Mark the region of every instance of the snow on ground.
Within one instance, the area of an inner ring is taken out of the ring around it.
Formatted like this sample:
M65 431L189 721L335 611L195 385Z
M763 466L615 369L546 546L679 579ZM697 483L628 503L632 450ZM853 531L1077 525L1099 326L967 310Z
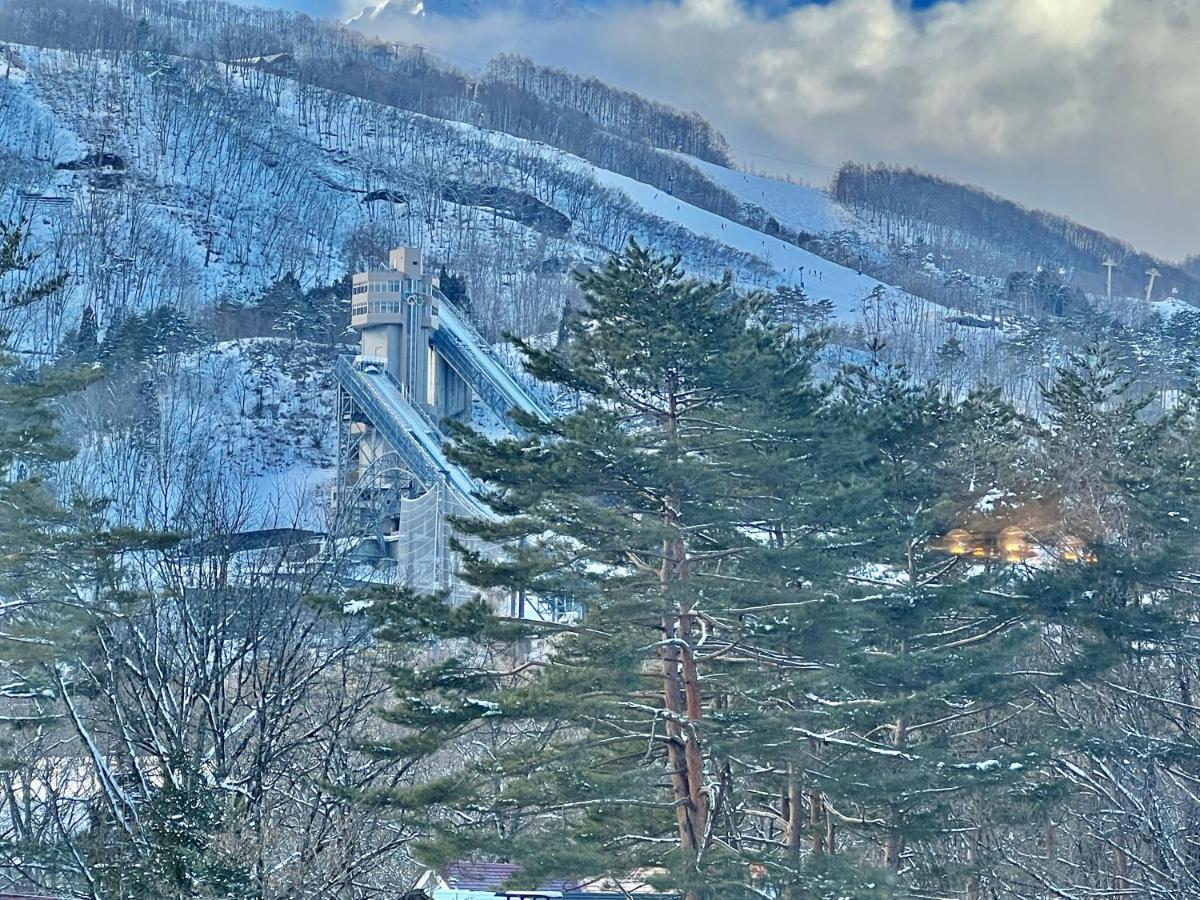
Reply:
M324 532L329 524L329 505L330 493L337 471L335 466L321 466L310 463L301 463L286 468L269 471L247 478L247 485L254 502L254 508L261 512L260 519L256 524L264 528L285 527Z
M801 248L683 201L654 186L614 172L598 168L585 160L562 151L547 147L545 153L588 176L599 186L624 195L645 213L717 245L758 258L776 274L776 283L800 285L815 299L829 298L834 304L834 321L851 328L863 318L863 299L880 287L890 296L916 300L896 288L823 258ZM491 142L501 146L515 146L525 142L505 134L485 132ZM472 126L454 123L461 130L476 130ZM924 301L916 301L923 306L932 306Z
M1195 314L1198 310L1197 306L1180 299L1173 297L1165 300L1155 302L1152 307L1164 320L1168 320L1179 313L1186 313Z
M816 299L827 298L834 302L834 320L841 324L853 326L862 318L862 300L878 287L895 294L899 291L877 280L834 263L801 248L682 201L655 187L606 170L594 169L594 176L600 183L623 192L646 211L665 219L676 222L692 233L710 238L727 246L759 257L778 273L782 282L801 286Z
M808 185L786 182L738 171L682 154L677 154L680 158L699 171L712 182L731 193L744 203L753 204L765 210L787 229L814 234L823 234L858 226L854 215L832 199L826 191Z
M552 262L563 273L573 262L598 262L632 235L664 252L680 253L687 269L710 278L729 268L743 288L771 288L780 283L801 284L813 299L830 298L838 325L912 334L908 340L934 345L946 328L927 325L946 312L815 254L679 200L666 192L537 142L305 88L283 77L261 92L254 71L227 73L177 59L149 69L102 60L82 61L58 51L19 48L28 72L0 88L0 182L0 215L33 214L35 249L54 249L43 258L48 269L73 274L64 302L23 332L24 345L51 350L89 304L96 311L102 331L123 314L161 302L197 310L225 297L244 301L288 273L307 285L335 280L347 269L350 245L413 243L452 267L470 266L476 300L487 279L493 280L491 312L534 302L535 283L516 277ZM306 372L290 372L289 352L254 342L214 348L194 366L206 386L188 405L206 424L205 453L246 480L260 497L308 493L308 481L331 466L332 409L331 360ZM841 224L838 208L819 192L696 162L704 174L798 230L824 231ZM445 179L525 190L572 218L570 233L552 237L484 210L447 202L436 185ZM124 112L110 122L86 103L86 85L102 75L112 81ZM117 173L55 169L101 149L119 153L129 167ZM30 207L30 194L69 197L69 205L44 214ZM366 204L365 190L400 190L409 203ZM872 305L870 321L864 322L864 298L881 288L887 300ZM317 127L314 109L330 111ZM102 146L90 135L113 133Z
M686 246L688 235L705 242L704 251L719 258L706 260L719 271L722 246L729 251L729 266L742 287L761 288L784 284L801 285L815 299L829 298L834 304L834 321L851 328L863 319L863 299L880 287L886 294L942 313L946 311L890 286L786 242L688 203L654 186L597 166L562 150L463 123L448 122L449 128L510 152L535 147L543 157L582 174L595 185L597 202L607 202L604 193L614 193L629 200L667 235L674 229L673 238L654 245L667 252ZM773 276L763 281L759 272L753 281L744 263L748 256L760 261ZM693 261L685 252L685 264Z
M839 323L853 326L862 316L861 300L881 283L793 245L684 202L651 185L600 168L555 148L465 124L440 121L362 101L354 104L377 125L369 134L351 126L362 117L345 116L321 129L297 121L297 86L283 78L270 101L254 93L252 73L219 83L224 115L214 126L231 137L224 145L198 127L185 127L174 139L180 146L165 162L150 115L130 115L120 123L118 149L132 164L125 178L150 205L157 233L123 246L88 245L88 257L62 262L88 280L72 291L96 306L102 329L107 323L105 297L96 297L97 272L115 256L133 258L132 268L174 273L174 282L144 296L191 296L204 303L224 294L241 296L290 271L306 283L331 281L342 272L345 240L380 211L368 209L356 191L371 187L406 188L405 192L427 190L412 179L413 168L443 167L445 177L469 178L490 144L496 151L486 181L519 189L530 182L514 160L541 160L585 177L571 186L549 187L545 202L573 207L573 232L553 248L553 254L591 261L620 246L629 231L666 252L682 252L686 265L706 275L728 267L743 286L761 288L781 283L802 284L812 297L832 299ZM72 137L93 128L92 115L67 88L85 77L63 53L23 49L31 66L34 97L9 89L65 133L44 156L56 161L84 152L85 145ZM791 228L822 231L839 224L836 208L820 191L746 175L696 161L697 167L748 201L762 204ZM462 210L439 216L423 215L410 204L399 221L388 220L388 230L417 229L428 233L405 235L445 258L463 245ZM157 80L179 104L217 88L194 64L180 65ZM419 156L419 139L396 155L395 136L424 133L451 139L434 162ZM148 76L138 70L111 71L132 99L150 93ZM516 225L491 240L545 245L545 237ZM35 136L8 132L9 150L37 157ZM471 253L479 255L487 215L473 210ZM269 133L269 150L241 125L249 118ZM211 204L213 226L199 222L190 211ZM212 189L217 169L226 171L227 190ZM90 197L73 212L77 221L90 214ZM606 222L621 221L624 231L600 234ZM166 255L150 253L146 241L172 248ZM332 107L336 95L311 90ZM123 209L110 203L118 224L126 217ZM191 167L175 158L189 159L193 148L199 148ZM128 230L114 225L106 231L123 236ZM595 208L612 208L614 214L597 216ZM296 176L282 184L285 170ZM622 217L620 207L636 212Z
M253 524L260 527L286 526L319 530L324 527L328 488L335 474L335 443L334 386L329 348L284 339L258 338L224 342L200 352L192 365L208 388L217 457L242 476L264 520Z
M71 414L63 417L81 452L59 473L63 493L102 497L109 501L108 513L114 524L201 532L216 528L233 531L283 527L321 530L325 523L328 492L336 460L335 392L329 348L285 339L257 338L224 342L192 352L162 357L135 371L123 371L72 400Z

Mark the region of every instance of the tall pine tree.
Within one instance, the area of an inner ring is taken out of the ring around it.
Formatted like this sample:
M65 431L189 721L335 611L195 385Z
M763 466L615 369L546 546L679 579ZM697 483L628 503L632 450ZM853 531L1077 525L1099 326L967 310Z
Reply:
M510 550L499 562L476 556L470 574L481 587L500 586L579 608L583 622L556 634L540 674L518 690L498 691L486 698L518 733L527 729L538 737L512 745L500 769L476 772L478 790L492 795L493 811L516 823L496 849L522 859L526 875L656 871L690 898L736 896L750 889L738 811L751 798L755 708L732 674L797 664L802 654L780 654L744 625L748 612L794 599L840 567L819 557L833 554L824 537L843 489L822 470L843 451L834 419L818 420L826 392L812 383L811 364L817 345L769 322L766 297L737 297L729 282L707 283L687 278L674 261L632 244L602 269L580 276L585 305L568 323L569 340L557 351L521 346L534 376L577 390L589 400L579 411L551 423L523 420L527 438L495 442L461 429L452 454L494 486L489 499L508 517L502 525L463 524L463 528ZM483 833L461 834L440 848L446 856L490 843ZM802 545L812 559L807 569L800 561Z

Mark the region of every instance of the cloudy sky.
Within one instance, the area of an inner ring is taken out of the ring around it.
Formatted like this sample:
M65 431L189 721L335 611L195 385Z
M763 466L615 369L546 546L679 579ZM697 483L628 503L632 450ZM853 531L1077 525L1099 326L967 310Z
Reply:
M977 184L1024 203L1058 211L1175 260L1200 249L1200 0L826 0L820 3L779 0L621 0L588 21L523 22L495 16L469 26L408 18L389 37L423 43L468 68L501 51L523 52L543 62L586 73L705 114L726 134L743 162L762 171L785 171L819 184L842 159L910 164ZM339 16L362 8L365 0L269 0L274 5Z

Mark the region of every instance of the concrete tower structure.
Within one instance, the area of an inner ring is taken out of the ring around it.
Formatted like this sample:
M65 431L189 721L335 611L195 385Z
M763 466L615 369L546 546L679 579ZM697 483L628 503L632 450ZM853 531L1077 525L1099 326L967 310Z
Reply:
M440 291L437 280L425 272L420 250L404 247L390 252L387 267L353 275L351 324L361 338L360 353L337 359L338 474L333 496L336 534L353 540L356 558L390 569L390 577L422 593L447 591L455 603L480 593L459 578L461 559L450 537L457 517L499 522L499 517L480 496L480 485L444 452L446 418L470 423L477 403L513 434L522 434L513 412L548 421L552 414L529 387L512 374L467 319ZM505 594L489 597L497 610L508 616L549 618L564 614L558 602ZM455 534L456 540L480 554L496 550L472 535Z
M388 268L354 274L352 280L352 309L351 326L361 334L361 356L374 360L394 378L407 400L428 413L437 421L443 418L469 419L471 411L471 391L469 385L431 347L431 336L439 329L437 279L425 273L421 250L403 246L390 252Z

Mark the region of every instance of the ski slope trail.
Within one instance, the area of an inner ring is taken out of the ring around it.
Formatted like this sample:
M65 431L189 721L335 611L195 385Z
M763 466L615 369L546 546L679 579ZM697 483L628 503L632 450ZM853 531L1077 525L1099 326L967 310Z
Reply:
M681 154L676 154L711 181L731 193L744 203L759 206L788 229L811 234L825 234L859 226L853 214L831 198L826 191L808 185L791 183L738 171Z
M664 219L672 220L692 233L710 238L728 247L759 257L777 274L779 283L800 286L815 299L827 298L833 302L833 320L843 325L853 326L862 319L862 301L876 289L892 292L899 290L871 277L837 264L801 248L682 201L655 187L609 171L596 169L593 176L600 182L624 193L644 210Z

